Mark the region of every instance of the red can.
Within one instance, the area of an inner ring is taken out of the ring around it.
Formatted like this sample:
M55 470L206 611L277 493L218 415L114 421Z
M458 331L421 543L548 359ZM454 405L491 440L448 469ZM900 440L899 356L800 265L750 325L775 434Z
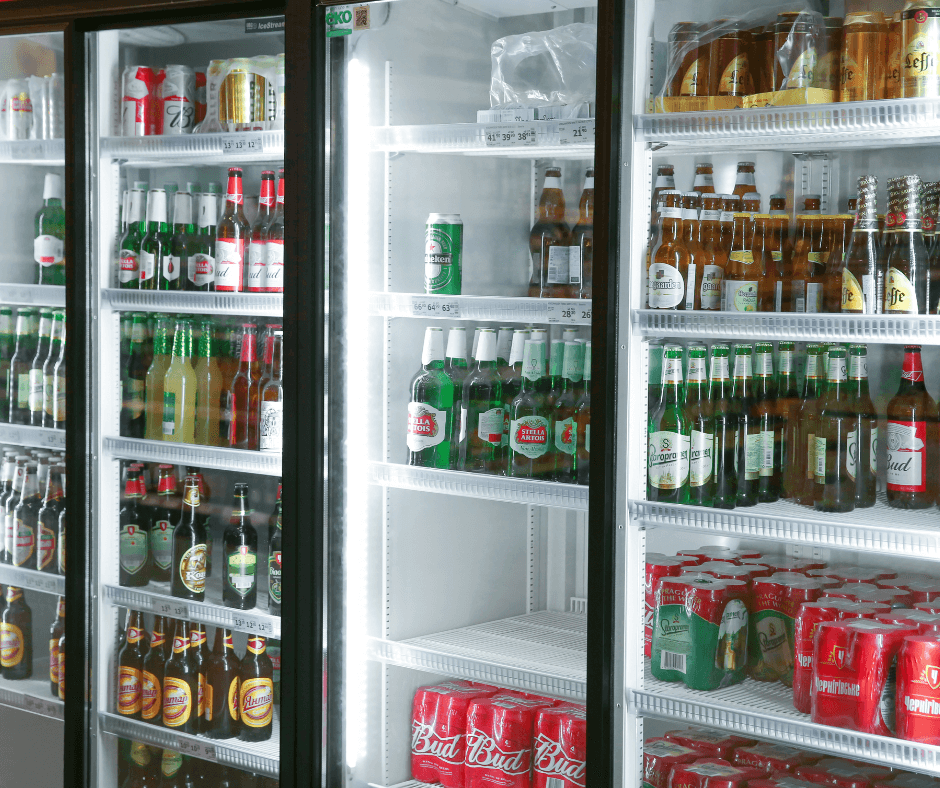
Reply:
M715 560L730 561L736 564L742 557L739 553L731 549L718 546L705 546L700 548L680 550L676 553L676 557L685 557L697 559L698 563L702 563Z
M159 108L159 77L151 68L142 66L126 66L122 75L122 136L142 136L158 134Z
M933 614L940 614L940 600L936 601L917 602L912 604L912 608Z
M876 586L883 588L903 588L909 590L912 584L929 583L937 583L937 579L925 574L915 573L899 573L897 577L888 579L877 580Z
M783 773L757 780L748 782L748 788L814 788L815 784L797 779L789 774Z
M874 619L878 613L890 612L892 608L890 604L878 602L859 602L847 600L833 600L845 602L840 609L839 621L858 619Z
M669 731L664 734L666 739L703 753L709 758L718 758L728 761L733 759L735 750L742 747L748 747L758 743L753 739L747 738L736 735L715 730L696 728L690 728L679 730Z
M725 760L717 758L704 758L689 764L676 765L671 771L667 788L717 788L744 788L749 780L758 779L765 776L760 770L746 767L737 767Z
M799 779L818 784L834 785L838 788L871 788L874 782L891 779L892 773L890 769L869 764L858 764L839 758L825 758L810 766L800 767L796 770L796 775Z
M756 564L735 564L725 561L708 561L693 568L695 572L709 574L720 579L738 579L750 581L757 577L769 576L771 572L768 567Z
M669 775L673 767L680 764L691 763L704 757L703 753L693 748L687 747L664 738L653 738L645 741L643 747L644 769L643 786L651 788L667 788Z
M811 688L813 680L813 653L815 633L822 623L838 621L842 600L836 599L824 598L817 601L802 603L796 619L794 641L793 704L798 711L807 714L811 712Z
M912 604L920 602L924 602L928 603L936 601L940 601L940 582L934 580L929 581L913 582L909 584L907 589L911 595Z
M767 566L775 572L785 572L790 573L794 572L804 574L813 569L820 569L826 566L825 562L811 559L797 558L789 556L781 556L765 555L758 559L743 559L741 563L758 563Z
M735 750L734 765L745 766L759 769L769 775L779 772L793 773L797 767L814 763L820 758L797 749L779 744L760 743L752 747Z
M897 737L930 745L940 745L940 640L937 633L910 636L905 638L898 655L896 678L897 682L896 709Z
M908 772L904 772L896 775L888 781L876 782L873 788L906 788L938 788L940 781L938 778L926 775ZM754 784L749 784L749 787Z
M651 653L652 631L655 609L655 594L662 576L680 576L684 567L682 561L677 559L664 556L651 557L655 554L648 554L646 564L645 593L644 651L645 657L650 657Z
M582 705L566 704L540 711L536 719L533 748L533 788L584 788L586 783L586 710Z
M898 574L890 570L882 569L875 569L858 567L853 569L847 568L840 571L839 576L846 583L870 583L874 584L879 580L885 580L895 578Z

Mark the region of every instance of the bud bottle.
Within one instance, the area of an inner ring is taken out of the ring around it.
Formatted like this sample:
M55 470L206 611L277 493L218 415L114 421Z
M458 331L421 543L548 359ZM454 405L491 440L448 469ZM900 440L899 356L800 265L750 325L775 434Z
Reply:
M57 600L57 611L56 616L50 629L49 648L50 690L52 698L58 698L59 685L58 660L59 641L64 634L65 618L65 600L63 596L59 596Z
M264 292L265 281L267 229L274 215L275 197L274 172L269 169L261 172L261 184L258 208L258 212L250 227L250 240L248 246L248 274L246 291L251 292Z
M164 377L163 390L162 431L162 440L181 443L194 443L195 435L196 395L196 374L191 364L192 348L192 324L187 320L178 320L175 329L172 357Z
M825 389L825 376L826 362L823 346L812 344L807 346L807 361L804 384L804 391L798 421L798 438L799 446L798 457L793 458L799 462L799 479L796 483L797 488L793 499L802 506L813 506L815 499L815 480L816 436L818 412Z
M733 509L736 505L738 485L738 466L737 449L739 414L733 399L729 365L730 347L725 344L712 345L709 399L711 404L714 423L714 439L713 446L714 462L714 488L713 507L723 509Z
M685 394L684 409L690 432L690 469L689 504L711 507L714 483L714 425L711 406L708 395L707 356L707 346L697 344L689 347L688 373Z
M149 651L144 658L142 672L142 698L141 719L145 722L155 725L162 725L162 687L164 679L165 665L167 657L167 629L164 617L157 614L154 619Z
M773 364L773 346L769 343L757 343L755 350L756 373L753 411L758 422L761 439L760 476L758 486L758 503L772 503L780 499L783 437L783 422L778 418L777 401L777 389Z
M590 437L591 415L591 342L587 341L584 346L584 370L582 382L583 392L577 403L575 410L575 420L577 427L578 444L577 455L577 484L589 485L590 471Z
M196 225L196 232L192 252L187 261L187 270L186 291L209 291L214 289L216 265L215 254L216 227L218 208L218 198L216 194L201 194L198 198Z
M280 293L284 291L284 272L285 206L285 177L283 168L279 172L279 178L277 188L276 205L274 214L265 234L265 240L266 258L264 292L273 293Z
M125 488L125 502L120 513L119 568L119 582L121 586L139 587L147 584L150 580L149 525L140 510L139 471L128 470Z
M552 411L540 389L540 384L545 374L545 343L535 340L526 340L522 368L522 380L520 392L509 406L509 453L508 476L541 479L551 479L555 470L555 453L551 444L552 424Z
M129 202L129 210L126 217L127 223L127 229L119 244L118 277L118 286L123 289L140 289L140 257L142 240L147 229L144 219L146 192L134 188L130 191Z
M34 221L34 260L37 265L37 273L36 284L65 286L65 215L62 203L62 180L60 175L53 173L46 173L44 182L43 205L36 213Z
M164 189L151 189L148 194L147 219L147 230L141 242L140 253L140 289L153 290L157 289L158 278L157 269L162 266L164 258L171 255L172 236L167 223L167 196Z
M849 457L855 437L855 426L847 381L845 348L837 347L830 350L826 393L820 403L815 436L815 481L814 506L817 511L834 512L848 512L855 509L856 481L849 472Z
M140 721L142 708L142 679L144 660L147 648L146 638L143 626L143 615L138 611L129 611L128 622L126 630L125 643L118 655L117 700L117 714Z
M647 272L648 296L648 306L652 309L677 309L685 303L685 291L691 255L682 241L682 222L681 195L677 192L666 192L665 197L665 205L662 210L660 231L652 252Z
M562 189L560 168L551 167L546 170L543 189L539 202L536 221L530 233L529 246L532 263L528 297L563 297L568 291L568 248L570 231L565 221L565 201Z
M449 467L453 469L458 469L460 465L460 455L462 447L466 440L466 414L463 409L463 386L468 375L466 327L456 327L449 330L446 350L445 371L454 387L454 401L451 422L452 426L451 449Z
M247 650L241 661L239 673L239 702L241 729L239 736L241 740L252 742L266 741L271 737L273 726L273 665L270 658L266 653L266 637L250 636L248 642Z
M724 311L741 312L750 312L757 311L760 273L759 267L755 262L748 231L750 216L746 213L734 213L731 248L724 278L723 307Z
M475 357L476 367L468 376L465 382L463 396L463 409L466 414L466 448L462 452L462 470L467 471L506 474L505 455L502 448L504 425L503 383L497 369L496 358L496 333L491 329L482 329Z
M578 427L575 415L579 394L579 388L583 374L584 364L584 345L575 341L565 341L564 346L564 356L562 376L562 392L554 403L553 425L554 449L556 461L555 481L575 484L577 477L577 465Z
M283 359L283 331L278 328L273 331L272 341L273 345L272 354L271 376L260 389L258 398L259 450L279 452L283 450L283 390L282 381ZM452 429L456 426L456 422L451 420ZM456 443L452 436L451 445Z
M0 614L0 640L3 644L3 648L0 652L0 676L6 680L18 680L30 678L32 674L33 661L32 656L32 612L25 600L22 588L7 585L5 597L6 606Z
M842 290L841 309L842 313L875 314L880 312L882 306L878 301L876 283L880 250L877 214L877 178L871 174L858 178L857 213L842 273Z
M256 608L257 590L258 533L251 521L252 511L248 503L248 483L235 483L234 502L228 526L223 537L223 553L225 561L223 587L223 603L226 607L244 610Z
M251 229L244 216L243 207L243 188L241 168L229 168L228 185L225 197L225 208L217 227L215 247L216 257L215 291L242 292L246 284L246 248Z
M408 407L407 448L408 446L408 465L446 469L450 466L451 442L453 438L454 394L454 385L444 368L444 352L443 329L429 326L425 332L424 346L422 353L422 367L412 379L410 386L410 401Z
M658 408L650 415L649 428L647 499L654 502L687 503L689 496L689 453L690 431L683 409L682 372L682 348L677 345L667 345L664 352L662 372L662 397Z
M173 548L171 592L176 597L200 602L204 600L207 570L207 543L208 539L205 525L199 517L200 493L197 478L190 473L186 478L182 508L180 520L173 531Z
M232 631L218 626L215 631L215 640L212 652L208 662L205 705L204 734L213 739L233 738L239 734L241 727L239 708L239 680L240 662L235 653Z

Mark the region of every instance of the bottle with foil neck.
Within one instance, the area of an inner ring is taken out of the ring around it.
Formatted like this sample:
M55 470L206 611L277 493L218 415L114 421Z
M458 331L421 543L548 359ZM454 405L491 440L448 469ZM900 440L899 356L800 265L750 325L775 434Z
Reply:
M895 240L886 261L884 300L884 313L889 314L926 314L929 301L928 284L928 254L923 240L922 211L922 199L923 185L919 175L909 175L900 179L898 194L899 211L895 215Z
M877 208L877 195L878 179L873 175L866 175L859 178L856 217L842 272L842 290L841 309L842 313L875 314L880 313L881 305L877 298L878 262L881 244L878 231Z

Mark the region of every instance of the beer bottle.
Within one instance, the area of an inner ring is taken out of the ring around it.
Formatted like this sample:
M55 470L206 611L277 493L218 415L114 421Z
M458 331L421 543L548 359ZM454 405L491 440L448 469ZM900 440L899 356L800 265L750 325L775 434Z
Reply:
M166 626L164 616L155 616L149 650L144 658L141 674L141 719L145 722L155 725L162 725L162 687L165 675L166 649Z
M714 187L713 168L712 162L701 162L696 165L692 190L703 195L711 194L715 193Z
M50 630L49 650L50 682L51 696L58 699L59 693L59 675L58 671L59 651L59 643L64 634L65 618L65 599L60 595L57 599L57 613Z
M193 476L198 488L200 500L200 506L196 516L198 521L206 531L207 539L206 576L212 576L212 531L209 512L213 510L211 499L211 491L202 473L196 466L185 466L186 476Z
M33 426L42 426L44 379L43 370L50 351L53 320L53 312L49 309L40 309L39 340L28 371L29 381L28 406L30 417L29 423Z
M504 425L503 383L496 366L496 335L493 329L481 329L475 360L477 368L469 374L465 382L463 397L463 409L466 414L467 437L462 470L476 472L504 474L506 466L502 445Z
M246 245L250 235L250 228L243 214L243 189L241 168L230 168L228 172L228 183L223 214L218 223L215 244L216 258L215 291L240 292L245 289L246 277L245 269L246 257Z
M162 265L164 256L170 256L172 239L167 222L167 196L164 189L153 189L148 192L147 215L147 228L141 242L140 251L140 289L157 290L157 269Z
M826 311L832 313L837 313L841 312L843 273L845 269L845 262L846 254L851 244L852 233L854 224L854 215L840 214L832 217L832 234L833 242L830 249L826 267L826 278L824 290L824 300Z
M58 656L58 696L60 700L65 700L65 661L66 657L65 644L65 635L63 634L59 641Z
M173 531L173 552L171 590L173 596L200 602L204 600L205 592L207 560L207 535L205 526L197 514L200 503L200 493L196 478L190 474L185 479L184 496L180 520Z
M239 684L240 662L235 654L232 631L217 626L213 649L208 661L207 673L204 734L211 738L218 739L232 738L239 735L241 727L239 703Z
M12 565L13 557L13 544L16 530L15 525L15 510L20 501L26 474L26 468L29 457L25 455L16 455L12 486L9 494L3 499L2 520L2 544L0 544L0 562Z
M151 753L147 744L135 740L131 745L127 777L120 788L157 788L160 784L159 775L154 773Z
M266 236L267 228L273 218L275 205L275 195L274 172L269 169L261 172L261 184L257 215L251 224L248 249L248 274L246 291L251 292L264 292L266 278L265 273L267 253L266 244L267 240Z
M454 387L454 402L450 421L452 425L451 451L448 467L457 470L460 466L460 456L466 437L466 431L465 414L463 410L463 387L468 374L466 343L466 328L462 327L449 329L446 352L445 371Z
M579 205L579 219L572 232L569 265L569 279L573 297L588 299L592 298L593 276L593 239L594 187L594 168L588 168L585 174L585 181Z
M285 172L281 168L278 173L276 204L273 216L265 234L266 242L266 258L264 292L279 293L284 291L284 249L285 227Z
M196 388L196 374L191 364L192 348L192 324L187 320L177 320L175 330L172 357L164 377L163 391L162 436L165 441L185 443L193 443L195 436Z
M143 315L133 314L131 344L127 365L122 371L122 388L121 435L132 438L143 438L145 434L145 388L147 368L144 345L146 332Z
M31 309L18 309L16 325L16 345L9 365L7 389L9 393L8 406L9 422L13 424L30 425L29 395L30 391L30 371L36 348L30 329L30 320L35 311Z
M218 208L218 195L206 193L199 195L197 211L196 235L193 240L192 251L187 262L187 272L186 291L208 291L214 289L216 264L215 257L215 245Z
M443 329L435 327L426 327L422 358L422 367L412 379L410 386L410 401L408 407L407 448L408 446L408 465L446 469L450 467L453 427L455 386L444 368L444 352Z
M57 573L61 575L65 575L66 537L66 524L67 518L65 505L59 514L57 548Z
M900 190L900 211L895 217L895 240L888 255L885 281L884 312L888 314L923 314L927 312L928 296L928 261L922 235L922 213L921 209L922 183L918 175L910 175L901 179Z
M150 440L163 440L162 428L164 380L170 361L168 339L168 319L162 316L157 318L153 348L153 359L147 372L145 380L145 399L146 403L145 418L145 437Z
M135 587L146 585L150 581L149 525L140 509L141 497L138 486L139 472L129 469L125 489L125 502L120 513L119 567L120 571L120 585Z
M734 213L731 248L724 278L723 310L735 312L746 312L757 311L758 301L758 288L760 276L759 268L755 263L748 236L749 213Z
M273 361L271 378L260 388L258 421L259 425L259 450L281 452L283 447L283 393L282 380L283 358L283 331L277 328L273 333ZM451 418L452 430L457 427L457 422ZM456 443L456 439L452 436L451 447Z
M66 386L66 325L63 319L58 355L53 365L51 398L52 406L52 420L50 426L55 429L65 430L66 404L65 398Z
M239 672L239 705L241 728L239 739L250 742L258 742L270 739L273 727L273 666L270 658L266 653L266 638L258 636L250 636L248 642L247 651L241 661Z
M512 326L501 326L497 333L496 356L497 364L497 368L501 376L505 380L508 370L511 347L511 343L514 330Z
M576 405L574 417L577 429L578 442L576 466L577 472L577 484L589 485L590 469L590 433L591 413L590 409L591 391L591 342L587 341L584 346L584 355L583 392Z
M40 399L40 413L38 418L34 418L31 411L31 418L34 422L34 426L40 426L53 429L55 412L54 404L55 366L60 357L65 328L65 311L58 310L53 313L53 322L51 336L51 343L40 372L42 391Z
M660 404L662 397L662 372L664 345L658 340L648 341L648 412L652 413Z
M65 257L64 253L65 231L65 215L62 203L62 182L60 174L46 173L44 182L43 205L36 213L34 221L34 259L37 265L36 284L65 286Z
M910 345L905 347L903 370L898 391L888 404L887 413L887 480L886 491L888 506L900 509L924 509L932 506L937 496L938 458L937 405L927 391L924 381L920 346Z
M830 348L826 393L820 401L816 425L814 468L815 481L814 506L817 511L836 512L849 512L855 509L856 483L848 471L849 456L854 440L855 427L847 382L845 349L840 347Z
M37 516L38 526L38 543L35 569L52 574L57 571L56 561L59 515L64 509L64 487L65 467L61 465L55 465L50 468L43 500Z
M536 221L530 233L529 247L532 263L528 297L567 297L570 291L568 263L569 255L568 247L570 231L565 221L565 201L562 189L560 168L551 167L546 170L543 189L539 202Z
M126 631L125 644L118 654L118 673L117 710L118 714L135 719L141 719L142 701L142 676L147 647L143 625L143 615L138 611L130 611Z
M555 480L564 483L575 483L577 478L577 465L578 427L575 415L578 399L578 390L583 374L584 364L582 344L574 341L567 341L565 345L562 378L562 392L554 403L553 425L554 445L556 461Z
M781 484L781 458L783 442L783 425L778 417L777 390L773 364L773 349L771 344L762 342L756 344L755 351L756 373L755 377L753 411L757 422L761 449L759 465L760 466L757 499L760 503L770 503L779 500Z
M38 469L35 463L27 464L20 500L12 514L15 522L12 544L12 565L32 568L35 564L35 557L38 526L38 516L42 503L38 481Z
M791 294L789 311L798 312L818 312L822 311L823 279L823 223L819 208L821 201L820 195L807 195L804 200L804 212L797 216L797 239L792 258Z
M662 372L662 396L659 406L650 416L648 431L649 438L648 455L648 500L656 502L687 503L689 496L689 453L690 431L682 406L682 348L677 345L667 345L664 352Z
M126 217L127 223L127 229L119 244L118 277L118 286L123 289L138 289L140 285L140 261L141 245L146 228L144 216L146 192L134 188L130 191L129 202L129 210Z
M257 403L251 395L256 392L255 385L261 373L257 358L256 345L257 341L256 324L246 322L242 327L240 364L231 384L229 400L231 404L231 419L229 429L229 445L234 448L258 450L257 420Z
M184 620L176 620L175 626L172 655L165 665L163 684L162 720L164 727L172 728L181 733L197 734L199 730L198 709L199 673L191 647L191 640L189 622Z
M550 479L555 472L555 454L550 443L552 411L539 385L545 374L545 343L534 340L526 340L522 368L522 380L520 392L510 404L509 413L510 420L509 437L510 453L508 475L515 477Z
M777 269L776 262L773 256L775 239L775 232L770 214L754 214L754 229L752 251L758 277L758 288L757 311L771 312L776 311L776 301L777 283L782 281Z
M268 611L273 614L280 615L281 607L282 583L282 522L283 514L280 499L281 489L279 485L275 524L269 537L268 568Z
M686 284L691 256L682 241L682 220L681 195L677 192L665 192L665 204L662 210L660 231L652 253L647 271L648 293L648 304L650 309L677 309L680 304L684 305Z
M701 309L711 311L720 310L722 286L729 253L722 245L720 218L721 197L705 195L703 199L703 205L699 221L700 228L701 268L699 291L696 297Z
M726 255L730 254L731 248L733 229L733 218L735 213L743 212L743 200L736 195L730 194L721 194L721 210L719 221L721 232L721 243Z
M235 483L234 503L230 517L229 526L224 533L223 540L225 563L225 578L223 584L223 603L228 607L243 610L256 608L257 590L257 562L258 540L257 532L250 519L253 511L248 504L248 483Z
M31 610L24 598L22 589L8 584L5 597L6 605L0 616L0 641L3 647L0 651L0 676L7 680L29 679L32 675L32 621Z
M176 479L173 465L161 464L158 470L158 481L157 490L158 502L155 508L150 534L150 547L152 559L152 579L159 582L170 582L171 575L174 523L178 522L180 515L180 499L176 492Z
M815 456L817 420L819 407L825 391L825 374L826 362L824 346L810 343L807 347L807 358L804 383L804 390L798 418L798 450L793 459L800 464L794 500L801 505L813 507L815 498Z
M752 345L735 345L732 391L732 408L737 414L738 421L737 458L737 476L738 484L736 506L751 506L756 504L762 456L760 421L756 413L752 364Z
M842 294L841 309L842 313L877 314L882 306L876 299L876 283L880 245L877 216L877 178L872 175L858 177L857 213L842 273Z
M216 446L220 445L219 429L220 425L219 405L222 388L222 373L215 352L214 327L211 321L206 320L201 325L201 331L198 344L198 359L195 367L196 389L195 442L201 445Z
M563 384L563 368L565 348L568 341L577 341L577 330L572 328L565 328L562 337L551 342L549 355L548 376L540 380L540 390L545 394L546 404L550 409L554 409L555 403L562 392ZM533 334L531 338L535 339L539 337Z
M179 291L185 289L187 276L191 266L191 257L195 254L198 242L195 225L193 221L193 195L186 190L173 195L173 224L168 256L164 256L158 276L158 290Z
M204 722L207 674L209 655L205 625L198 622L192 622L190 629L190 648L191 656L196 666L198 674L197 703L198 731L204 732Z
M714 426L713 454L715 463L713 476L714 480L713 507L733 510L737 501L738 478L737 442L738 438L739 414L733 399L729 365L730 347L725 344L712 345L711 358L709 399L711 403Z
M0 309L0 423L5 423L9 421L10 393L9 377L11 360L15 349L15 333L11 307L3 305Z
M162 749L160 768L160 788L196 788L191 780L187 769L184 764L184 758L181 753L170 749Z
M740 161L737 166L735 185L733 189L733 193L743 198L746 194L751 193L756 191L755 168L754 162L750 162Z
M669 190L675 190L674 165L670 164L662 164L657 167L657 174L656 179L652 193L651 206L651 226L656 226L658 217L657 214L657 208L659 204L659 199L662 192ZM699 194L700 190L692 188Z
M786 197L782 194L772 194L770 198L770 214L774 231L774 258L779 272L782 276L788 271L791 264L792 244L790 237L789 214L786 207Z
M688 192L681 195L682 219L681 239L690 256L686 278L685 297L680 307L688 310L701 309L701 295L703 251L700 241L700 224L699 217L702 201L701 196L696 192Z
M851 443L848 447L847 470L849 476L855 483L855 508L866 508L874 506L876 498L878 439L878 418L869 391L867 367L867 348L863 345L852 345L850 349L849 362L849 402L851 417L851 426L848 436Z
M713 448L714 440L714 426L710 402L708 397L707 350L706 345L696 344L689 347L688 371L684 405L685 415L690 431L690 469L689 504L711 507L714 482L713 476L714 466Z

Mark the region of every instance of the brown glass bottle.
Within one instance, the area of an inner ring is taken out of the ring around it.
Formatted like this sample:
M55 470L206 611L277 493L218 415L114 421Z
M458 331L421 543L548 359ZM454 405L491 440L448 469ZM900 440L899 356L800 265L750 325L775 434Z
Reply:
M706 95L707 81L708 77L707 60L708 45L699 47L699 24L692 22L678 22L670 31L668 41L668 58L667 71L669 82L667 95L674 97ZM706 63L701 62L701 54L706 53ZM699 93L699 84L701 80L703 92Z
M171 592L174 596L195 601L203 601L205 595L207 552L207 535L205 526L199 518L197 513L200 505L200 495L197 481L193 475L187 475L181 515L173 535L173 557L171 587Z
M648 304L650 309L676 309L684 302L686 281L691 256L682 241L681 196L678 192L666 193L665 205L662 211L660 233L653 250L647 271L648 293Z
M118 656L117 699L117 714L133 719L141 719L142 701L142 678L144 662L147 646L142 613L138 611L130 611L126 630L125 643Z
M197 734L199 729L198 708L199 674L191 648L190 626L188 621L178 619L175 623L172 655L166 663L164 672L162 717L163 725L181 733Z
M846 254L842 274L842 288L841 309L842 313L873 314L880 312L881 306L876 296L876 285L880 244L878 229L876 196L878 181L874 175L859 177L856 219Z
M241 728L239 712L239 679L240 663L235 653L232 632L220 627L215 629L215 640L211 656L209 656L206 693L204 734L212 738L223 739L237 737Z
M822 89L832 90L834 94L834 100L838 100L839 94L841 68L840 64L843 40L843 20L838 17L824 17L823 34L817 45L817 61L814 73L813 86Z
M270 658L266 653L266 637L251 636L248 641L247 651L241 661L239 675L239 701L241 729L239 736L242 741L258 742L270 739L273 727L273 665Z
M569 266L569 276L574 297L589 299L593 297L593 257L594 169L589 167L585 174L585 180L579 206L579 219L572 232Z
M711 42L709 50L709 96L742 96L754 93L749 63L749 53L751 46L751 36L744 22L726 19L716 21L715 25L721 27L721 34Z
M776 298L778 290L783 291L777 285L782 283L774 257L775 234L772 220L770 214L755 214L754 219L754 230L752 246L752 252L759 277L758 284L758 300L757 311L768 312L779 311L776 307Z
M130 761L126 778L120 788L158 788L161 784L159 770L154 768L153 756L147 744L139 741L132 741L130 749Z
M855 427L847 378L846 352L843 347L830 348L826 392L819 405L815 431L814 474L815 478L814 507L817 511L832 512L849 512L855 509L856 481L849 472L849 455L852 449Z
M708 311L718 311L721 307L722 284L728 259L728 252L722 245L720 220L721 208L721 198L717 195L704 195L703 205L699 220L701 256L699 265L702 271L695 276L700 282L696 298L697 308Z
M539 203L536 222L531 231L529 245L532 264L529 288L529 297L562 297L559 291L567 286L567 278L562 282L554 282L550 276L550 270L557 271L559 266L552 267L552 248L568 247L570 231L565 221L565 201L561 183L561 170L557 168L547 168L545 176L545 180ZM567 248L562 248L555 256L567 254Z
M739 196L743 199L746 194L756 192L755 167L754 162L740 161L737 165L736 178L734 187L732 193Z
M749 60L756 93L766 93L775 90L774 81L774 64L776 57L776 51L774 47L774 23L772 22L764 26L752 31L752 53Z
M796 427L797 439L797 450L792 458L798 471L794 480L795 488L793 497L796 502L805 506L813 506L815 498L815 453L816 423L821 398L824 392L824 384L825 378L823 346L811 343L807 348L807 362L803 395Z
M215 247L216 251L215 291L240 292L245 290L248 282L247 267L247 247L251 233L251 229L245 218L243 208L244 196L241 168L229 168L227 192L225 196L225 208L217 227Z
M57 614L50 630L49 649L50 684L51 694L53 698L58 698L59 683L58 664L58 655L59 641L64 634L65 618L65 600L63 596L59 596L57 603Z
M733 218L735 213L743 212L743 200L736 195L730 194L722 194L722 207L720 219L722 244L727 254L730 253L731 247L733 223Z
M895 241L892 245L887 261L885 280L884 313L889 314L925 314L929 303L928 274L929 261L922 233L922 183L918 175L909 175L902 179L900 195L900 212L895 215Z
M760 274L750 246L748 235L750 215L746 213L735 213L733 219L733 225L731 249L724 278L723 301L723 311L740 312L748 312L757 311Z
M664 191L670 190L675 190L674 167L672 164L663 164L658 166L656 178L651 199L651 218L650 220L651 228L655 228L658 224L659 204L660 194Z
M845 265L845 254L850 243L853 221L851 216L841 214L830 217L829 222L829 238L827 258L824 277L824 291L823 295L824 311L831 313L841 312L843 272Z
M32 617L31 610L24 598L22 588L7 585L5 596L6 605L0 615L0 640L4 644L0 656L0 676L7 680L29 679L32 674Z
M142 698L141 719L145 722L155 725L162 725L162 691L167 655L167 629L164 617L157 615L154 620L149 651L144 659L142 673Z
M713 166L712 162L701 162L696 164L692 190L703 195L711 194L715 193L714 185Z
M689 253L690 257L686 279L685 298L678 308L687 310L696 309L701 309L701 292L703 251L699 241L700 229L699 215L702 201L701 195L696 192L687 192L682 195L682 241Z
M199 622L193 622L190 628L190 651L198 673L197 703L196 704L199 732L203 732L204 726L206 687L209 653L207 641L207 635L205 625Z
M806 197L804 213L797 217L798 239L792 259L790 312L821 312L824 279L823 256L823 223L819 211L820 198L817 194Z

